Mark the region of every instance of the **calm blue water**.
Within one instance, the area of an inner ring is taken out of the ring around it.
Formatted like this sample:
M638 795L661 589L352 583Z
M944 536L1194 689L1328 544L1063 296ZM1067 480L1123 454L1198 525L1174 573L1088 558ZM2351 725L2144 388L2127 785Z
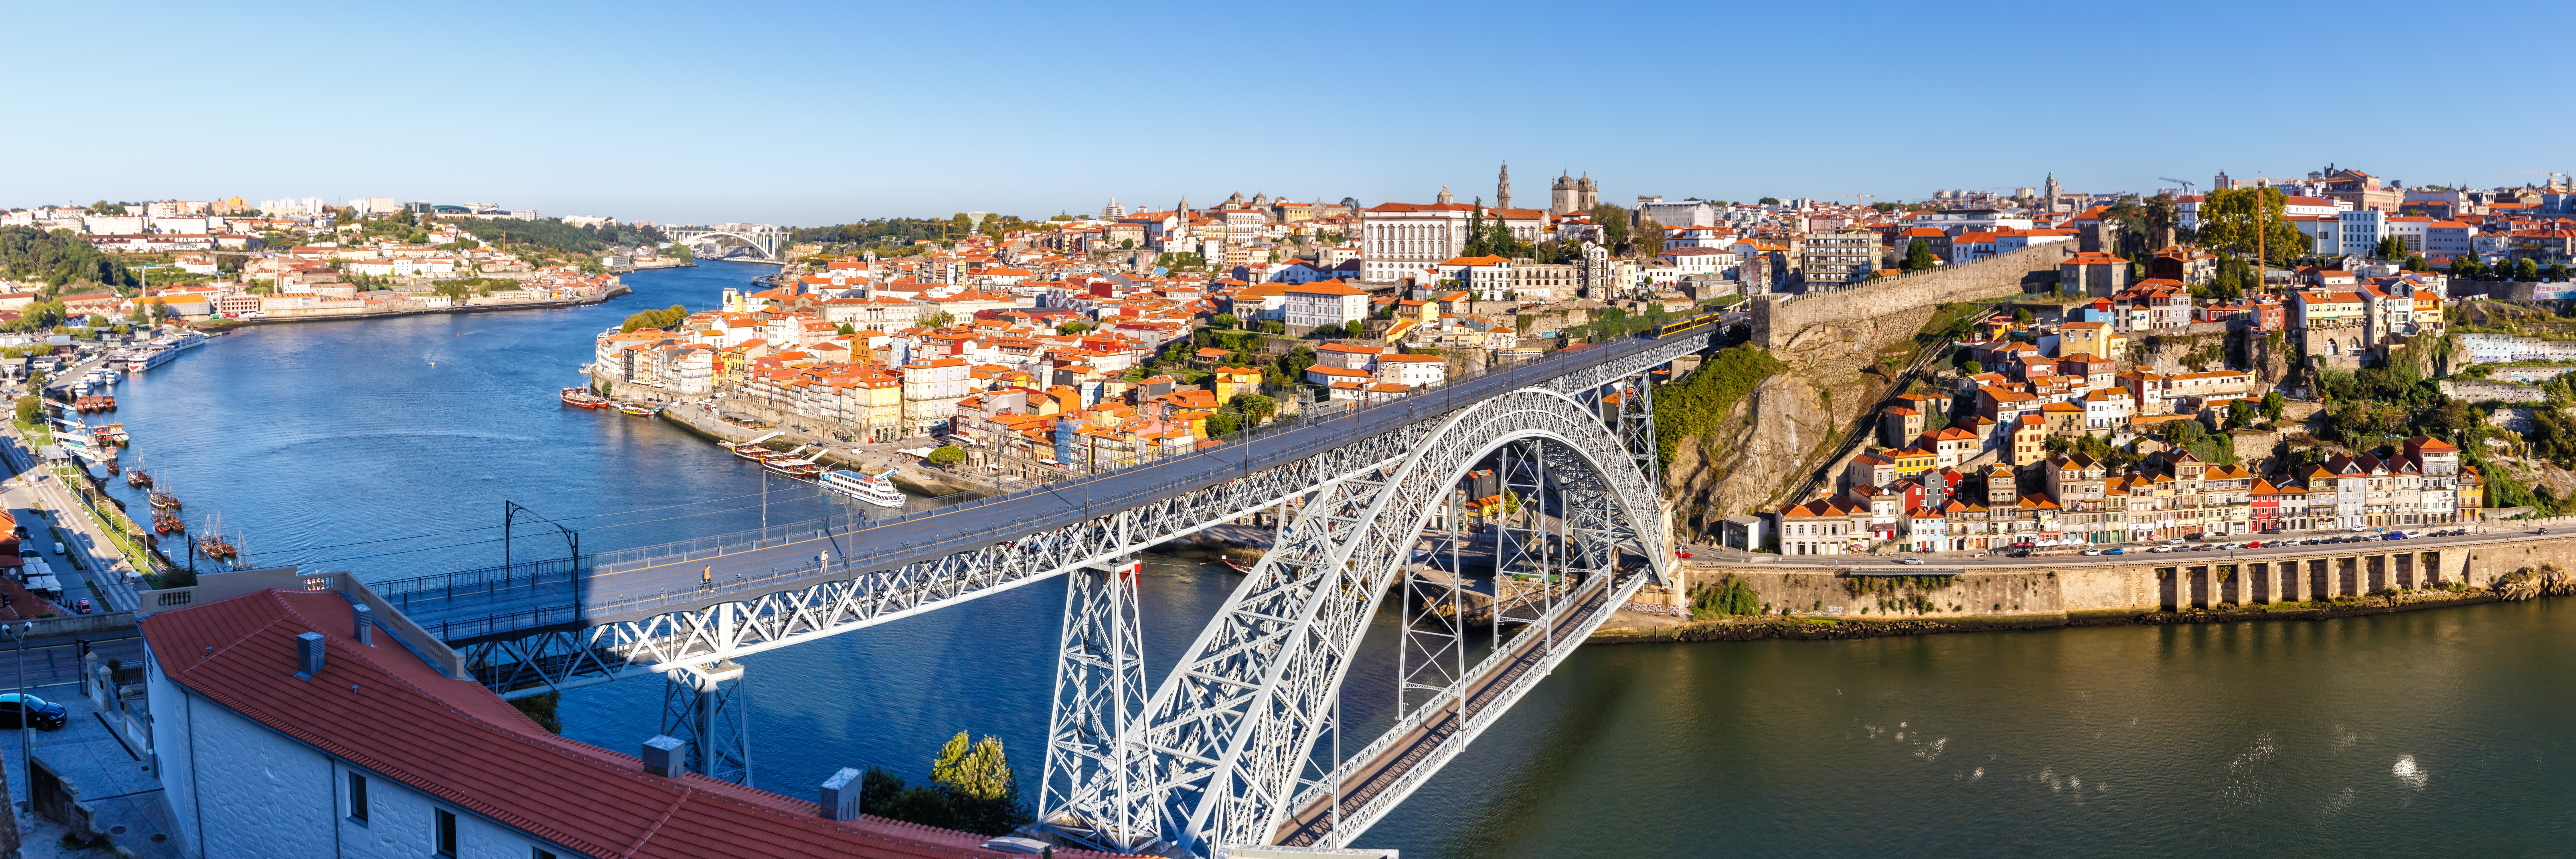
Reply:
M1361 843L1417 856L2222 856L2567 855L2576 851L2576 754L2563 724L2576 710L2576 607L2563 601L2476 607L2326 623L2072 630L1837 642L1586 648ZM759 471L662 422L565 408L554 397L589 357L591 336L638 309L681 303L700 309L767 267L711 264L628 276L638 295L591 308L254 328L219 339L118 391L139 458L183 495L192 524L220 513L259 563L351 570L374 580L498 563L501 504L510 499L581 530L585 550L616 548L753 527L761 521ZM1064 587L1043 582L947 610L747 659L758 786L800 796L837 767L882 764L919 778L939 743L960 729L1003 737L1028 792L1036 788ZM1155 682L1238 580L1220 566L1149 556L1144 611ZM560 708L568 736L627 751L656 730L661 686L628 681L571 692ZM1389 670L1373 646L1355 670L1349 702L1353 747L1383 724ZM773 483L771 520L813 518L827 502ZM558 555L560 540L529 529L520 555Z

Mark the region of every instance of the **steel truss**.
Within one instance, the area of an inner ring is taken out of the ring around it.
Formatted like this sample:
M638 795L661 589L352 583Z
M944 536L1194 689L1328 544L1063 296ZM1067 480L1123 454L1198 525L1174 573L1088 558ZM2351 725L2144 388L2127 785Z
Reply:
M743 680L744 670L739 664L727 661L704 667L686 667L667 672L660 733L687 743L687 770L714 778L748 785L752 783L747 693Z
M1609 420L1563 392L1534 388L1510 392L1454 413L1398 462L1377 465L1309 495L1274 545L1155 693L1140 724L1121 732L1141 748L1130 750L1149 810L1052 808L1040 811L1087 821L1158 819L1157 833L1119 832L1114 840L1127 844L1158 842L1201 853L1218 844L1269 844L1334 709L1340 683L1366 624L1401 569L1410 566L1422 530L1467 472L1496 450L1536 438L1531 468L1554 470L1609 499L1596 507L1625 515L1578 515L1583 530L1631 544L1659 576L1665 537L1659 528L1631 528L1627 523L1658 521L1660 503ZM1606 554L1593 553L1588 562L1607 570Z
M1155 700L1170 699L1151 739L1132 720L1068 714L1064 761L1090 767L1041 797L1040 814L1092 822L1122 844L1205 830L1206 821L1250 820L1239 813L1217 814L1216 802L1190 814L1202 822L1176 829L1177 793L1222 784L1237 794L1258 784L1261 798L1237 812L1275 806L1289 784L1275 777L1283 750L1245 767L1196 754L1245 744L1226 729L1284 725L1295 730L1266 737L1311 747L1312 688L1326 675L1337 685L1342 660L1317 649L1356 639L1348 605L1323 613L1320 594L1344 591L1373 607L1401 543L1375 524L1390 503L1403 507L1407 522L1424 517L1423 469L1447 469L1449 486L1464 476L1457 449L1425 452L1433 445L1499 447L1503 423L1557 435L1599 472L1611 451L1653 452L1649 418L1642 449L1629 422L1596 410L1606 392L1634 386L1655 367L1709 346L1705 341L1674 340L1451 412L1433 415L1287 464L1247 470L1240 478L1179 493L1079 523L1011 537L981 549L841 576L739 600L459 646L471 675L506 700L649 674L705 673L740 657L896 620L1128 556L1242 516L1277 509L1278 547L1238 592ZM1633 467L1609 469L1626 523L1661 521L1651 483ZM1330 589L1313 582L1324 558L1349 568L1353 549L1364 543L1367 572L1343 571ZM1104 761L1126 763L1128 786L1115 791L1093 785ZM1648 558L1662 558L1662 527L1635 533ZM1219 716L1256 703L1284 710L1250 718ZM1103 758L1083 758L1073 750L1110 748L1123 735L1128 748ZM747 727L736 758L749 777ZM1050 736L1050 786L1056 785L1056 737ZM1196 687L1184 697L1174 686L1184 673ZM1272 621L1247 603L1287 611ZM720 715L737 692L712 696ZM1102 804L1123 792L1130 799L1112 810ZM1276 674L1245 673L1277 665ZM1280 644L1297 645L1280 660Z

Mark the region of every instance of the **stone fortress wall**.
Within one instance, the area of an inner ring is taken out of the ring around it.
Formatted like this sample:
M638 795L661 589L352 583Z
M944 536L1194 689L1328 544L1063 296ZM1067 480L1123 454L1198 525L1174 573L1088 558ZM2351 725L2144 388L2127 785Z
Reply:
M1846 290L1800 295L1764 295L1754 297L1748 305L1753 325L1753 341L1773 349L1788 348L1800 334L1818 326L1875 318L1946 303L1998 297L2054 283L2059 263L2073 254L2075 242L2055 242L2014 251L1964 265L1879 280Z

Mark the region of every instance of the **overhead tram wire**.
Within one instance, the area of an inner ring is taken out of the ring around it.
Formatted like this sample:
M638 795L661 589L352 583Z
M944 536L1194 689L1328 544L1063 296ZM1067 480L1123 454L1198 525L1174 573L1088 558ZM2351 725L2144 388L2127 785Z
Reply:
M301 552L360 546L502 529L503 526L479 526L445 531L314 546L275 550L281 552ZM678 504L566 517L562 521L575 521L594 518L631 515L745 498L758 497L758 492L741 495L708 499ZM631 523L617 523L599 526L605 528L672 520L667 518ZM750 505L728 508L708 513L753 509Z

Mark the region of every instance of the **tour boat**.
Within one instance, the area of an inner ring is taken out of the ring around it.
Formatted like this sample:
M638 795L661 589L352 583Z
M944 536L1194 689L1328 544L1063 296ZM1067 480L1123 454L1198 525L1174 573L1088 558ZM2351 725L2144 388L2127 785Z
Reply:
M773 432L748 441L722 445L740 458L756 461L763 461L776 453L763 446L768 441L777 437L783 433Z
M639 403L627 402L619 402L616 407L624 414L639 416L652 416L659 411L659 407L648 407Z
M157 510L175 511L182 508L182 503L173 493L163 490L155 490L149 494L149 503Z
M563 402L576 407L594 410L610 404L608 400L582 387L568 387L561 389L560 395Z
M1253 568L1237 563L1229 557L1221 557L1220 559L1223 564L1230 569L1239 573L1250 574Z
M812 477L822 473L824 465L810 460L794 457L784 457L764 462L764 468L770 471L786 475L800 477Z
M228 561L238 554L237 546L222 539L220 529L220 513L210 520L210 535L199 539L197 544L200 552L211 559L219 561Z
M119 446L130 446L131 436L121 423L105 424L103 431L109 439Z
M154 480L142 466L140 458L138 456L138 465L127 472L126 477L128 484L133 487L148 489L153 486Z
M155 510L152 519L155 532L162 535L185 532L184 522L177 516Z
M899 509L904 503L904 497L890 479L896 469L891 469L880 474L872 475L850 470L838 470L824 473L819 482L827 490L874 505Z

